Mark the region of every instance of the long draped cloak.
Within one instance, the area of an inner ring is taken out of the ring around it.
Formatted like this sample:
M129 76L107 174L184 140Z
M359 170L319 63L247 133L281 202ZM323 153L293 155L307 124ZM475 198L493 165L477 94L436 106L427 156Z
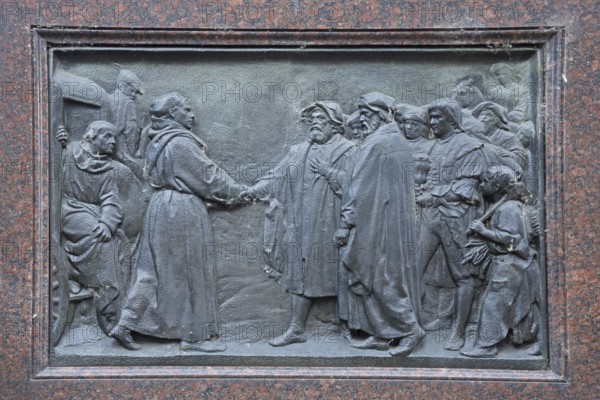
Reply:
M129 171L125 166L105 156L93 155L87 142L79 141L68 144L63 156L63 171L64 191L62 201L62 220L63 246L72 268L70 272L71 278L88 288L92 288L98 294L95 299L98 321L103 331L108 332L119 317L120 306L129 283L130 263L127 237L120 228L123 217L117 186L117 178ZM100 241L93 229L101 222L109 228L112 236L108 242Z
M355 144L336 133L327 143L322 144L305 142L291 147L288 153L269 176L263 178L263 184L272 183L271 189L276 199L266 215L264 237L264 245L268 263L282 274L281 282L288 292L311 298L337 296L337 284L338 252L334 240L341 207L341 186L354 149ZM309 162L317 159L331 166L333 173L327 177L312 171Z
M344 182L340 227L351 229L347 245L340 250L341 261L348 272L348 281L339 283L349 288L348 324L351 329L360 329L374 336L388 339L406 337L421 330L417 317L420 311L419 278L415 259L416 241L413 159L408 142L401 134L396 124L387 124L380 127L362 142ZM355 289L358 282L364 289L363 294L357 294Z
M151 336L195 342L205 340L218 333L214 249L210 221L204 201L225 202L229 199L238 197L244 187L235 182L228 174L207 157L205 145L189 131L173 121L154 118L151 144L148 145L145 170L149 181L157 190L153 195L146 213L137 256L134 261L132 284L125 303L120 324L129 329Z

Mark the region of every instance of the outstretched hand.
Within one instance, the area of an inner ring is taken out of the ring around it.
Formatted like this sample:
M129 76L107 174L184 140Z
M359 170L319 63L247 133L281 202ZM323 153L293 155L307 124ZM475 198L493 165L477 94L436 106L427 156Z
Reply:
M254 196L254 200L257 201L264 203L269 203L270 199L270 195L269 191L266 187L262 186L259 184L255 184L255 185L248 188L249 192Z
M241 191L238 197L235 202L236 205L244 205L252 203L256 200L256 195L251 189L251 188L246 187L245 189Z
M417 204L423 207L428 207L433 205L434 204L434 200L432 195L428 192L425 192L415 197L417 198L415 199Z

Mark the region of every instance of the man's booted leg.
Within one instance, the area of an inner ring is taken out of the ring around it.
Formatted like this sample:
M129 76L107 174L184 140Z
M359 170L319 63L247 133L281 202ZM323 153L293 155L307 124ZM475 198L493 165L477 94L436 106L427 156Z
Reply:
M474 294L474 284L472 278L468 278L458 282L458 286L456 290L455 305L455 318L450 332L450 336L444 344L444 349L448 350L457 351L461 349L464 345L466 324L471 310Z
M269 345L276 347L284 346L295 343L303 343L307 341L307 337L305 333L305 326L309 311L312 304L312 300L303 296L294 294L292 297L292 319L289 328L281 335L276 337L269 341Z

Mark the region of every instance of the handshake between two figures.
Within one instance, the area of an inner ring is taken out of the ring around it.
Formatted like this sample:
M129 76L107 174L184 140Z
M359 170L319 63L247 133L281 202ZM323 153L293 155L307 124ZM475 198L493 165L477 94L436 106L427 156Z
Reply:
M271 196L269 191L264 186L259 183L252 186L244 186L239 195L230 202L229 201L229 205L234 206L238 206L245 205L258 202L265 203L269 203Z

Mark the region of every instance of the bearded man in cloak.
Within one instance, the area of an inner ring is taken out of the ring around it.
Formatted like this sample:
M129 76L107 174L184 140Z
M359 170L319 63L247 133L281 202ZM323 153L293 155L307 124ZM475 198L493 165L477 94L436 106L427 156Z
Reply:
M343 188L341 218L335 238L340 250L341 263L347 271L347 280L339 283L346 286L349 293L348 304L348 325L350 329L366 333L368 337L362 341L352 340L351 346L363 349L389 350L389 343L395 339L400 339L398 346L389 351L393 356L404 356L411 353L425 335L418 319L420 311L419 276L415 258L416 235L413 160L410 146L394 119L393 110L394 99L384 94L375 92L360 96L359 108L365 136L347 173Z

